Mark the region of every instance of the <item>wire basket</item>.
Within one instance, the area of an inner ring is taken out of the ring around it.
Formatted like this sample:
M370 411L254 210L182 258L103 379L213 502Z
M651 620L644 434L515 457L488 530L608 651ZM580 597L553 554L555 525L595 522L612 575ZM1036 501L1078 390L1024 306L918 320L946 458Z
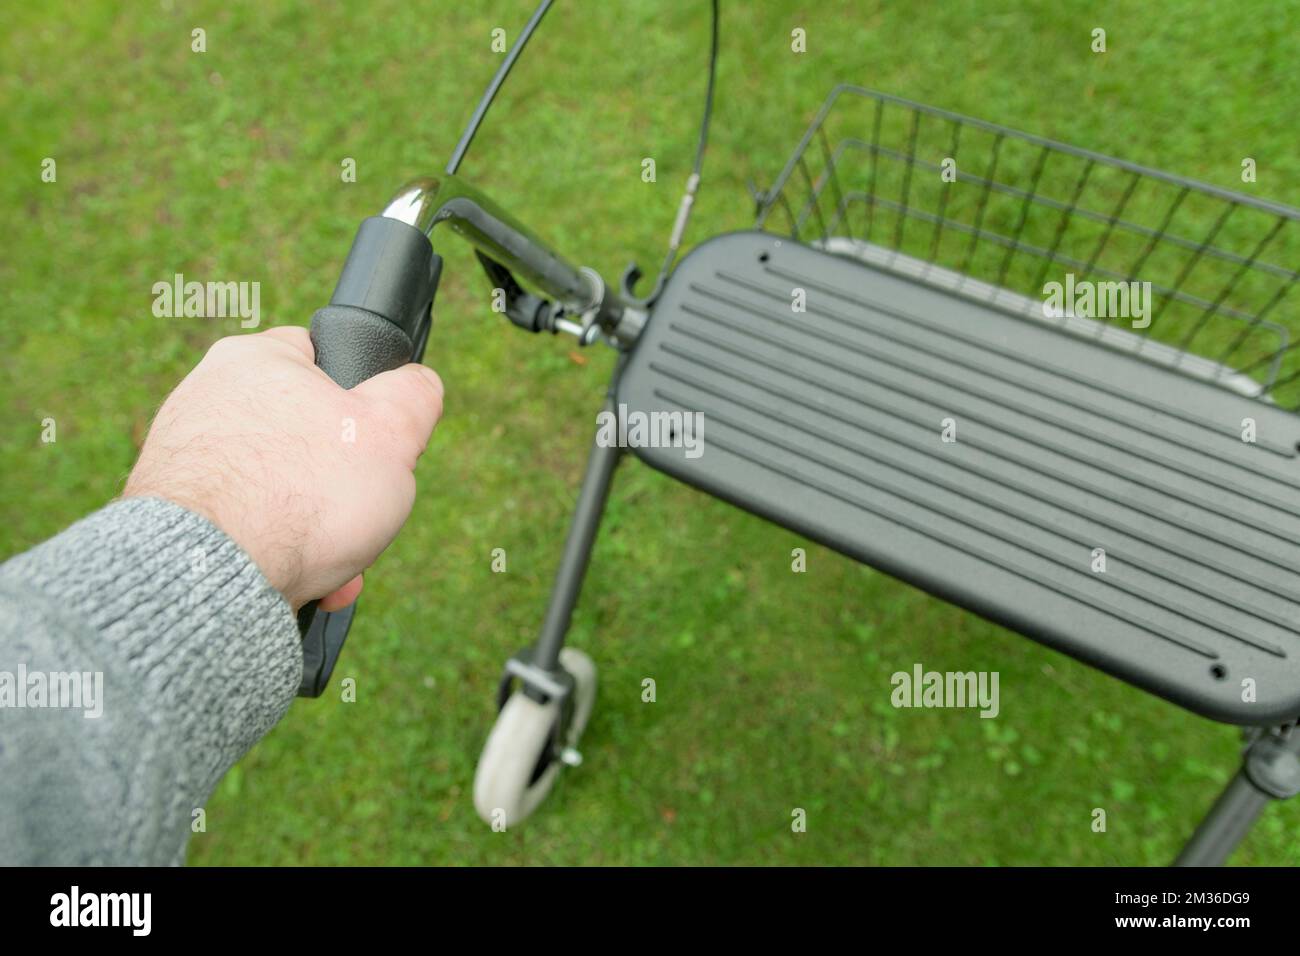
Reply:
M1300 211L954 113L857 87L839 85L828 97L771 189L759 195L757 226L842 255L848 255L1036 320L1056 323L1065 329L1220 382L1225 387L1300 411L1300 295L1293 292L1300 274ZM1129 309L1104 308L1129 294L1144 297L1145 315ZM1068 292L1090 287L1098 290L1089 308Z

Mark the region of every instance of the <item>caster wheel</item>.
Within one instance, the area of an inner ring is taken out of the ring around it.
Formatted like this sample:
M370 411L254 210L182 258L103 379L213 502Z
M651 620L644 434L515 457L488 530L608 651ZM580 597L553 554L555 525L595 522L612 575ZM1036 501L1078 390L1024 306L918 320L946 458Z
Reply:
M559 702L540 704L519 691L514 691L500 712L486 743L477 766L473 793L476 812L486 823L510 827L522 822L541 804L554 784L562 765L558 755L551 752L555 728L560 716ZM564 648L560 654L560 665L575 678L573 715L568 732L561 745L567 751L574 751L592 712L596 689L596 667L587 654L572 648Z

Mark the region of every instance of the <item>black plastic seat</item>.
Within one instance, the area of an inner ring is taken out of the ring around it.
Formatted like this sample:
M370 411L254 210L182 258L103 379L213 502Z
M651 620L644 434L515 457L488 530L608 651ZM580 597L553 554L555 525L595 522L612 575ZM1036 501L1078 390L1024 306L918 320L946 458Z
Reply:
M629 411L703 413L703 453L693 459L680 447L637 448L637 455L657 469L1213 719L1264 726L1300 716L1300 417L1217 383L908 277L757 231L720 236L696 248L673 273L619 381L617 398ZM1243 419L1255 421L1256 442L1242 441ZM806 295L806 311L794 310L798 289Z

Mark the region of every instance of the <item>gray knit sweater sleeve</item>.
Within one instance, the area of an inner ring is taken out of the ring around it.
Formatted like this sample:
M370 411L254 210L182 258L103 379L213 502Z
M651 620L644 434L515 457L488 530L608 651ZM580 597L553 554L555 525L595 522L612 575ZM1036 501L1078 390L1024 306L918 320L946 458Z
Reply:
M0 864L181 864L193 819L223 774L284 715L298 687L303 661L293 611L232 539L199 515L159 499L127 499L110 504L48 541L0 565Z

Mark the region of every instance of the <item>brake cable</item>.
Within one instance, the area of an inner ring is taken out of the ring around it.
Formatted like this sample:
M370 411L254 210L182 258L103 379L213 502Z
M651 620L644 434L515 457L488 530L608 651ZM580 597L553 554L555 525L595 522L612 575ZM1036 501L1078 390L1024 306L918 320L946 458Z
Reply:
M642 274L635 264L629 266L622 276L624 297L645 307L657 298L676 259L700 183L712 114L716 81L719 29L719 0L711 0L711 38L706 96L692 170L679 205L664 261L652 292L643 300L637 298L632 290ZM456 173L497 94L538 26L552 5L553 0L541 0L486 88L459 141L446 167L447 174L452 175Z
M693 168L680 204L669 242L669 247L651 299L656 298L670 269L675 261L700 182L713 106L717 64L719 22L718 0L711 0L712 18L711 42L707 88Z
M508 52L483 94L445 169L448 175L455 175L493 101L532 35L550 8L553 0L542 0Z

